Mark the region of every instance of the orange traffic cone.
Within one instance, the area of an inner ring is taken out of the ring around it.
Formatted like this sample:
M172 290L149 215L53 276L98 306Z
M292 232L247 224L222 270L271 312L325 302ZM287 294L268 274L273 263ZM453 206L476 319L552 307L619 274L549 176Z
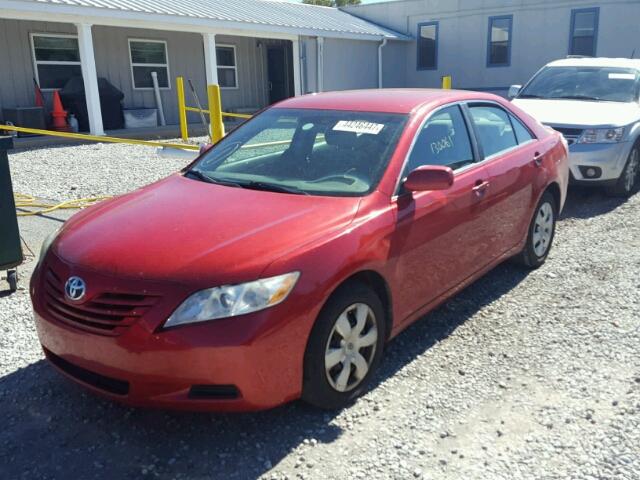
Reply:
M52 118L52 128L53 130L69 132L71 128L66 121L67 113L63 108L59 93L56 89L53 94L53 109L51 114Z

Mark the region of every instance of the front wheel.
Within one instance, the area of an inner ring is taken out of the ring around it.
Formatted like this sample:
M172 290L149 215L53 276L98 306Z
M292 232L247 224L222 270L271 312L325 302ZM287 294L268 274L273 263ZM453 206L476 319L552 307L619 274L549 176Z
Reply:
M640 171L640 146L635 146L632 150L622 172L615 185L607 190L607 193L611 196L625 198L630 196L634 191L638 179L638 175Z
M555 233L557 210L555 199L551 193L547 191L543 195L536 207L535 212L530 224L526 243L522 251L515 258L517 262L529 268L534 269L539 267L545 262L551 247Z
M11 293L15 292L17 291L18 283L18 278L17 271L15 270L9 270L7 273L7 281L9 285L9 289Z
M384 308L379 298L371 289L359 283L352 283L341 288L330 298L322 310L310 335L304 360L304 376L302 398L308 403L324 409L335 409L345 407L363 393L382 356L385 334Z

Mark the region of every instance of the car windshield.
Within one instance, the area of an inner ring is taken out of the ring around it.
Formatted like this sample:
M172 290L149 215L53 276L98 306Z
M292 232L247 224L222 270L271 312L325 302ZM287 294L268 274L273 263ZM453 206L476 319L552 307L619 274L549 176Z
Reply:
M548 67L535 76L517 97L522 98L565 99L622 102L632 102L638 100L639 75L637 70L628 68L600 67Z
M362 196L374 190L383 174L405 124L407 116L396 114L326 110L274 108L266 111L230 133L204 155L186 174L193 178L238 187L290 193L337 196Z

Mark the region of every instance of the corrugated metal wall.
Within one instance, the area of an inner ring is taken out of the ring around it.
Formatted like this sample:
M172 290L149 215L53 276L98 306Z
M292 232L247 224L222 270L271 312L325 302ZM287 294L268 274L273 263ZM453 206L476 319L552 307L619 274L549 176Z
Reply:
M0 19L0 119L3 107L33 106L35 102L33 78L35 77L29 33L36 33L77 34L75 26L68 24L8 20Z
M135 38L165 40L167 44L171 84L171 89L160 91L168 124L178 124L175 78L180 75L191 79L204 106L207 102L205 84L204 58L202 37L198 34L140 29L119 28L100 26L94 26L93 31L96 65L98 76L106 78L124 93L124 108L155 108L153 90L137 90L133 88L128 48L128 38ZM31 106L35 103L32 78L34 71L29 33L53 33L76 34L75 25L45 22L14 21L0 19L0 107ZM244 37L220 36L215 37L217 44L235 45L236 51L238 89L222 89L223 108L230 110L245 108L262 108L268 104L266 46L272 44L284 44L291 52L291 42ZM193 96L187 86L186 91L187 104L196 106ZM200 122L199 114L189 113L189 122Z
M378 43L370 41L361 41L334 39L327 38L324 42L324 82L323 87L324 91L366 88L376 88L378 75L377 56Z

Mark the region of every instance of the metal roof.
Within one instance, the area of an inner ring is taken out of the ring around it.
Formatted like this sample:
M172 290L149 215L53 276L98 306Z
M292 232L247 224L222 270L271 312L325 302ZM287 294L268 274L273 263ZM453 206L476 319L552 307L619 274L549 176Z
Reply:
M362 19L336 8L317 6L273 0L15 0L7 2L0 0L0 4L10 3L14 10L19 9L21 5L32 10L35 6L44 14L48 11L64 12L68 11L92 13L99 12L102 17L111 13L120 15L124 12L151 17L163 16L166 21L179 18L183 21L189 18L200 21L210 20L214 23L223 23L228 26L245 30L260 26L263 31L267 27L276 27L280 32L285 31L307 35L312 34L331 37L348 35L355 38L361 36L365 39L372 39L372 37L407 40L407 36Z

